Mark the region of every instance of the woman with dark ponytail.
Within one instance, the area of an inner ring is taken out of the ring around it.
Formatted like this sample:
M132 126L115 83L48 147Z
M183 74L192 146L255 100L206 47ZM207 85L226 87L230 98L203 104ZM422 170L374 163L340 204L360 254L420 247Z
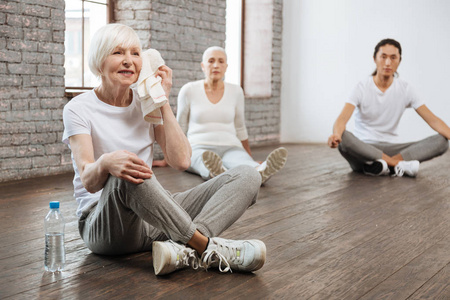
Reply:
M328 138L328 143L331 148L338 148L343 157L347 160L353 170L374 176L386 175L414 177L418 174L420 163L445 153L449 147L450 129L445 123L431 112L408 83L399 78L397 71L402 57L402 48L398 41L391 39L384 39L376 45L373 57L376 67L374 72L355 87L333 127L333 134ZM397 127L405 109L411 107L438 133L420 141L408 143L398 143ZM356 108L354 134L346 130L346 125Z

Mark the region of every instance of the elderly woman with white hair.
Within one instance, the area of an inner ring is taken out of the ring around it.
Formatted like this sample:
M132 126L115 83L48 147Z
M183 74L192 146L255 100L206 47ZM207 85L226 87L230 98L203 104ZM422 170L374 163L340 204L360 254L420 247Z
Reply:
M238 219L256 200L261 180L259 174L253 168L245 167L200 185L188 191L172 195L160 185L152 171L153 145L155 141L161 146L168 164L176 169L183 170L190 166L191 147L176 120L168 102L160 108L163 124L157 125L144 121L139 95L135 86L142 67L141 47L139 39L134 30L127 26L119 24L109 24L98 30L93 37L89 53L89 64L93 73L101 78L101 85L72 99L65 107L63 115L64 125L63 142L69 145L72 152L73 167L75 172L74 183L75 196L78 203L77 215L80 235L89 249L94 253L106 255L117 255L152 250L155 273L160 276L188 266L196 268L218 267L220 271L255 271L262 267L265 261L266 249L264 243L258 240L227 240L216 237ZM155 76L160 76L165 95L169 97L172 84L172 70L164 65L157 70Z
M200 175L205 180L218 176L228 170L241 165L247 165L259 170L263 184L284 166L287 158L287 150L282 147L278 148L271 152L263 163L259 163L252 158L245 121L244 110L244 94L240 86L222 81L228 65L226 52L222 47L214 46L205 50L202 58L201 67L205 75L205 79L188 83L182 87L178 96L178 102L177 119L182 129L187 136L192 148L191 164L187 171Z

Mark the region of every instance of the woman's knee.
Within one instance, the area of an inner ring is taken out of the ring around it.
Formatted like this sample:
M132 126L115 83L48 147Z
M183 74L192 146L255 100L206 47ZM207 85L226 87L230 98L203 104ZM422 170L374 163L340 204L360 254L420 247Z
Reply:
M246 186L251 187L257 187L258 191L261 184L261 176L259 172L254 167L247 165L241 165L237 167L232 169L232 170L238 174L244 179L245 183Z
M123 179L116 177L110 174L103 188L103 192L105 192L109 190L120 189L124 188L127 184L127 183L128 182Z
M240 183L238 187L239 191L244 198L248 200L248 207L249 207L256 203L257 198L260 188L262 180L260 172L256 170L256 168L246 165L241 165L229 171L235 174L236 178L239 178Z
M440 151L440 155L444 154L448 149L449 147L448 139L443 136L439 134L435 136L438 144L438 148Z
M348 152L348 148L351 147L352 134L349 132L345 130L342 135L341 137L341 141L338 146L338 150L341 152Z

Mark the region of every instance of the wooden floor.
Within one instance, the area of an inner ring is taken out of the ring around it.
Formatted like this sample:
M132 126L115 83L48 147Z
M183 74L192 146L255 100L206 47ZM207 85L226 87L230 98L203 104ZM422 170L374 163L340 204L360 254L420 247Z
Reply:
M267 261L263 268L253 274L222 274L214 270L206 271L182 270L163 277L155 277L153 270L151 252L118 257L97 256L86 249L77 232L76 203L72 196L71 174L0 184L0 299L153 299L157 298L174 299L315 299L450 299L450 153L422 164L418 178L369 177L352 172L337 150L332 150L323 145L286 145L289 151L288 165L262 187L256 204L245 213L242 218L224 233L222 237L240 239L255 238L263 240L267 246ZM43 220L51 200L61 201L62 211L66 219L66 242L67 260L66 271L57 275L45 273L43 267L43 253L44 243ZM202 182L199 177L167 168L154 170L160 182L172 192L184 190ZM256 159L264 159L272 147L253 149Z

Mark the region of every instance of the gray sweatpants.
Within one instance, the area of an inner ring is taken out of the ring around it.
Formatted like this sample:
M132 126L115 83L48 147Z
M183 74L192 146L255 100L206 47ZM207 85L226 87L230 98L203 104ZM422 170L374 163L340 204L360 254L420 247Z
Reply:
M154 176L143 183L136 185L127 181L110 176L105 185L99 201L83 212L79 220L79 228L80 234L86 245L91 251L98 254L115 255L146 251L150 251L153 240L165 240L170 239L185 244L190 240L196 230L209 237L217 236L234 223L245 211L248 207L255 203L261 183L261 176L255 169L247 166L240 166L191 189L180 193L172 194L163 188Z
M338 148L343 157L347 160L354 171L362 171L362 168L365 163L381 159L383 152L389 156L393 156L400 153L405 161L416 160L422 162L433 158L445 153L449 147L448 139L439 134L431 136L420 141L414 142L397 144L381 142L379 143L366 143L360 140L348 131L344 131L341 142Z
M241 165L247 165L255 168L260 165L258 162L254 161L244 148L240 147L232 146L225 146L203 145L192 145L192 149L191 164L187 171L199 175L205 180L210 180L210 173L203 163L202 156L203 152L207 150L214 152L219 155L222 159L223 166L228 170Z

